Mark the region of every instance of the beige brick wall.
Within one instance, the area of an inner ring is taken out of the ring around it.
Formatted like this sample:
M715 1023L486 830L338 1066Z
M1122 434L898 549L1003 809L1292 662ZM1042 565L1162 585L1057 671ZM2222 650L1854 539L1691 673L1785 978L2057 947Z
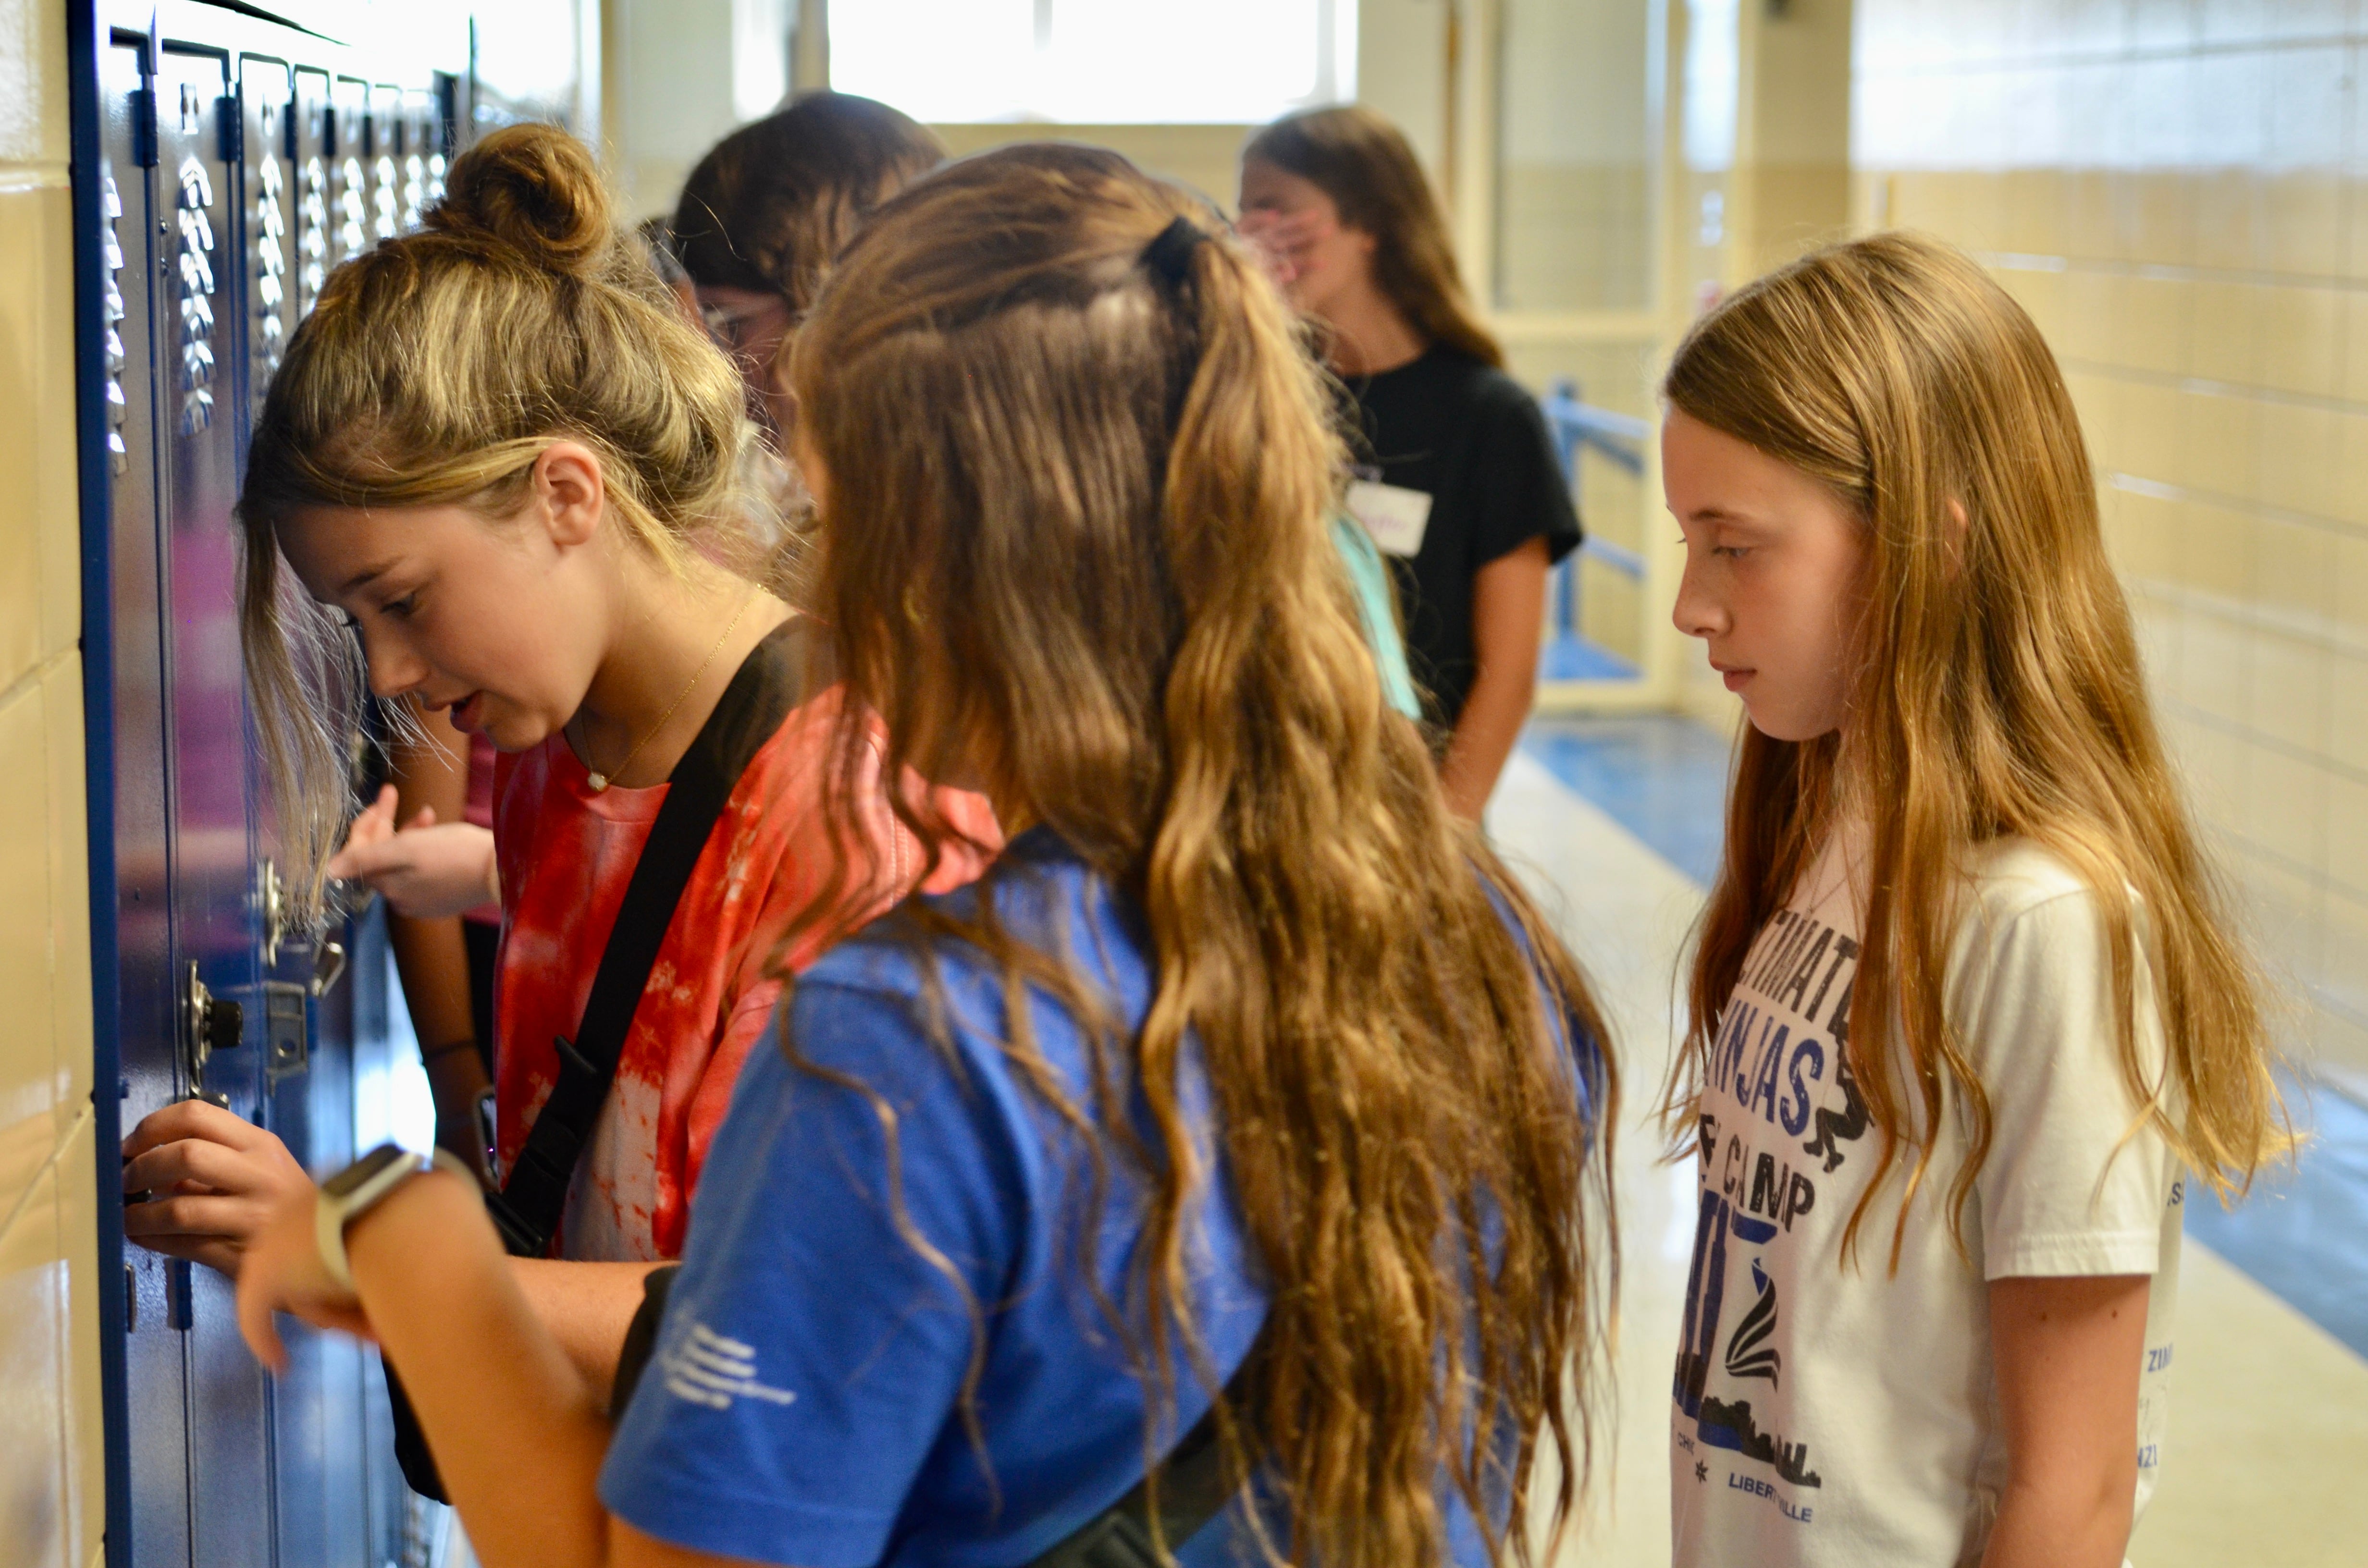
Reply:
M1258 128L1245 125L1100 125L1028 123L985 123L933 126L955 158L1015 142L1056 139L1077 141L1117 150L1152 174L1184 184L1231 213L1236 206L1240 152Z
M99 1562L104 1494L97 1367L96 1205L79 613L64 6L0 0L0 1561L30 1568L80 1568Z
M2145 637L2158 709L2200 805L2241 880L2265 955L2299 1000L2288 1027L2299 1054L2368 1085L2368 19L2345 0L2057 0L2008 6L1987 0L1860 0L1853 146L1861 220L1933 231L1976 251L2033 314L2063 361L2100 473L2103 517Z

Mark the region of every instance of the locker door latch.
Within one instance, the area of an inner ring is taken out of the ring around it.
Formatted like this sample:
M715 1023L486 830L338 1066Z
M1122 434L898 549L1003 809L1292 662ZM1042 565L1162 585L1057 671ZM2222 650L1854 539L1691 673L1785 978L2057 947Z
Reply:
M324 937L316 944L314 971L309 984L310 994L317 997L327 994L343 975L347 966L347 951L343 944Z
M309 1068L308 998L312 994L309 984L274 981L264 984L268 1051L266 1069L268 1082L275 1086L284 1079L303 1074Z
M234 1049L241 1043L244 1027L243 1008L238 1002L214 996L199 977L197 962L188 963L181 1009L187 1080L192 1096L227 1108L228 1094L207 1089L206 1083L211 1058L215 1051Z

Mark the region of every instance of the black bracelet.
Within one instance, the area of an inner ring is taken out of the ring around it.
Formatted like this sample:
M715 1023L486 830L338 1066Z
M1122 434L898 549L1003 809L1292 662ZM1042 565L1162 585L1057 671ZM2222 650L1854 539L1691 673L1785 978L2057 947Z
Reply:
M446 1056L461 1050L475 1051L476 1042L473 1037L462 1037L431 1048L423 1048L420 1053L420 1061L423 1068Z

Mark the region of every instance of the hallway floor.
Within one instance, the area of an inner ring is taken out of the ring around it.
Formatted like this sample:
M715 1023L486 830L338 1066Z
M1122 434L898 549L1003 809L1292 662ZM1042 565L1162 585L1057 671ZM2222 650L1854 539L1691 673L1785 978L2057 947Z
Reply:
M1619 1154L1623 1250L1616 1405L1605 1414L1588 1519L1559 1562L1630 1568L1668 1563L1668 1389L1693 1222L1691 1171L1662 1163L1652 1109L1668 1057L1677 959L1716 856L1725 744L1689 720L1540 721L1510 763L1489 814L1491 832L1543 900L1597 983L1619 1035L1624 1080ZM2298 1172L2269 1186L2233 1215L2194 1213L2183 1256L2169 1450L2160 1488L2129 1549L2135 1568L2357 1568L2368 1533L2368 1493L2353 1473L2368 1445L2368 1111L2324 1094L2302 1110L2318 1135Z

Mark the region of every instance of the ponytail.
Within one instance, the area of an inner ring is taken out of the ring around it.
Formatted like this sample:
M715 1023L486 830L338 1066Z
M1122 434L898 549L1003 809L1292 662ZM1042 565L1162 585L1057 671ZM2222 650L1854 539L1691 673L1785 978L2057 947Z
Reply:
M1448 812L1421 734L1385 705L1331 533L1343 464L1324 389L1282 301L1239 243L1204 229L1204 209L1110 153L1038 144L958 162L886 204L842 257L797 340L790 370L809 412L801 428L831 475L814 588L851 700L885 721L888 771L962 764L1052 828L1143 909L1158 981L1143 1026L1130 1036L1068 960L1026 949L997 925L991 892L957 911L920 905L898 925L927 977L934 941L958 941L1063 1005L1087 1036L1094 1183L1110 1157L1133 1162L1150 1193L1134 1293L1111 1316L1151 1394L1145 1457L1156 1457L1178 1364L1217 1391L1190 1307L1190 1198L1212 1177L1181 1078L1188 1059L1204 1071L1229 1182L1272 1289L1266 1376L1249 1408L1291 1536L1265 1542L1269 1561L1380 1568L1446 1560L1445 1486L1463 1500L1497 1563L1530 1561L1533 1462L1543 1443L1559 1460L1555 1495L1534 1515L1565 1520L1587 1467L1587 1413L1603 1344L1600 1278L1616 1255L1607 1195L1613 1082L1599 1016L1570 958L1480 837ZM1060 1123L1088 1126L1013 1006L1004 1049ZM846 723L832 770L844 798L869 733ZM921 805L899 807L934 855L951 834ZM1588 1037L1586 1118L1562 1021ZM1242 1441L1220 1401L1221 1442ZM1008 857L987 879L1029 875Z

